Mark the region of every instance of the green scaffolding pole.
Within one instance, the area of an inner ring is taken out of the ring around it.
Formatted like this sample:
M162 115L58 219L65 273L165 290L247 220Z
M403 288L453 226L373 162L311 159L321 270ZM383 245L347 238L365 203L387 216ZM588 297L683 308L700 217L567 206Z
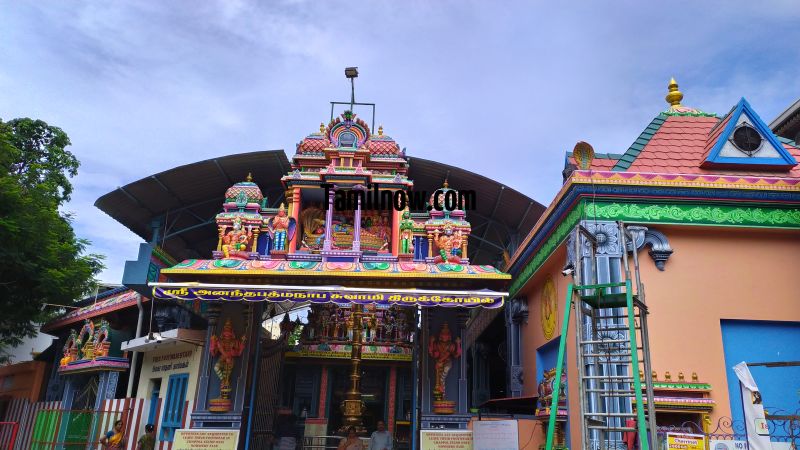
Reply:
M641 379L639 373L639 363L638 348L636 336L632 287L630 279L628 279L625 286L626 290L626 298L631 355L632 360L631 367L634 383L634 389L637 408L637 427L642 450L649 450L649 440L644 415L644 405L642 397L642 390Z
M561 329L561 334L559 340L559 347L554 385L551 402L550 417L548 424L546 443L545 450L552 450L558 409L558 400L560 396L561 384L561 379L563 371L569 321L571 310L574 285L570 283L567 289L567 293L565 305L565 311Z

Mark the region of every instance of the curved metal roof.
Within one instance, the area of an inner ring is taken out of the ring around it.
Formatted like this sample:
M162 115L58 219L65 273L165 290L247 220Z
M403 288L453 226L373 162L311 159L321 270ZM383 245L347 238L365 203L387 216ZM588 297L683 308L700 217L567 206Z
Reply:
M148 242L154 240L172 256L179 260L190 258L208 258L218 242L214 218L221 208L225 191L234 183L245 179L247 173L252 173L253 179L260 187L270 206L277 207L284 199L284 190L279 179L290 171L290 163L282 149L229 155L184 165L146 177L103 195L94 203L97 207ZM544 210L544 206L513 189L485 177L453 166L419 158L409 157L409 178L414 181L414 190L433 193L447 179L451 187L457 189L470 189L476 192L476 208L467 212L467 218L472 224L469 258L473 264L490 264L501 266L504 250L510 255L533 227Z

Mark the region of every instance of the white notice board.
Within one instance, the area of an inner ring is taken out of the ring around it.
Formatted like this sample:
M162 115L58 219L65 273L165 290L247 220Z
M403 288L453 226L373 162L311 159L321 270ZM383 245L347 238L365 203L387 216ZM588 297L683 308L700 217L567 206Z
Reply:
M518 422L515 420L486 420L472 422L473 430L473 450L518 450L519 445L518 434Z

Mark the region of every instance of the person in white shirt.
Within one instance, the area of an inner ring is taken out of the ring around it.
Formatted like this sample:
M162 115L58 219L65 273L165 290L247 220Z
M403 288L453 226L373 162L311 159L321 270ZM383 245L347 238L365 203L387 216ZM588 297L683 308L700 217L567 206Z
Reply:
M373 432L370 438L370 442L368 450L392 450L392 438L390 433L386 429L384 421L377 421L377 430Z

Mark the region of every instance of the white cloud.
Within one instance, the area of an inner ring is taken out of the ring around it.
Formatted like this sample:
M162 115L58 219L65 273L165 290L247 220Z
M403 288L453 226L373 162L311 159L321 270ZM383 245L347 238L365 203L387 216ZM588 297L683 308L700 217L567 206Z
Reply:
M722 6L686 0L660 4L636 2L561 4L542 2L517 2L409 1L327 2L292 0L261 2L219 0L214 2L8 3L0 17L0 92L0 118L34 116L66 129L83 164L69 209L76 210L76 231L94 242L94 250L109 255L105 281L119 281L123 260L136 257L138 238L92 206L97 197L129 182L175 166L215 156L253 150L283 148L291 154L294 144L328 118L330 100L348 100L349 86L342 74L344 66L359 65L356 100L377 102L377 121L412 155L461 166L501 181L546 204L560 186L563 155L578 140L587 140L600 152L622 152L665 105L666 83L672 75L678 79L688 105L723 114L742 96L746 96L767 122L794 100L800 87L797 69L800 9L794 0L767 2L729 1Z

